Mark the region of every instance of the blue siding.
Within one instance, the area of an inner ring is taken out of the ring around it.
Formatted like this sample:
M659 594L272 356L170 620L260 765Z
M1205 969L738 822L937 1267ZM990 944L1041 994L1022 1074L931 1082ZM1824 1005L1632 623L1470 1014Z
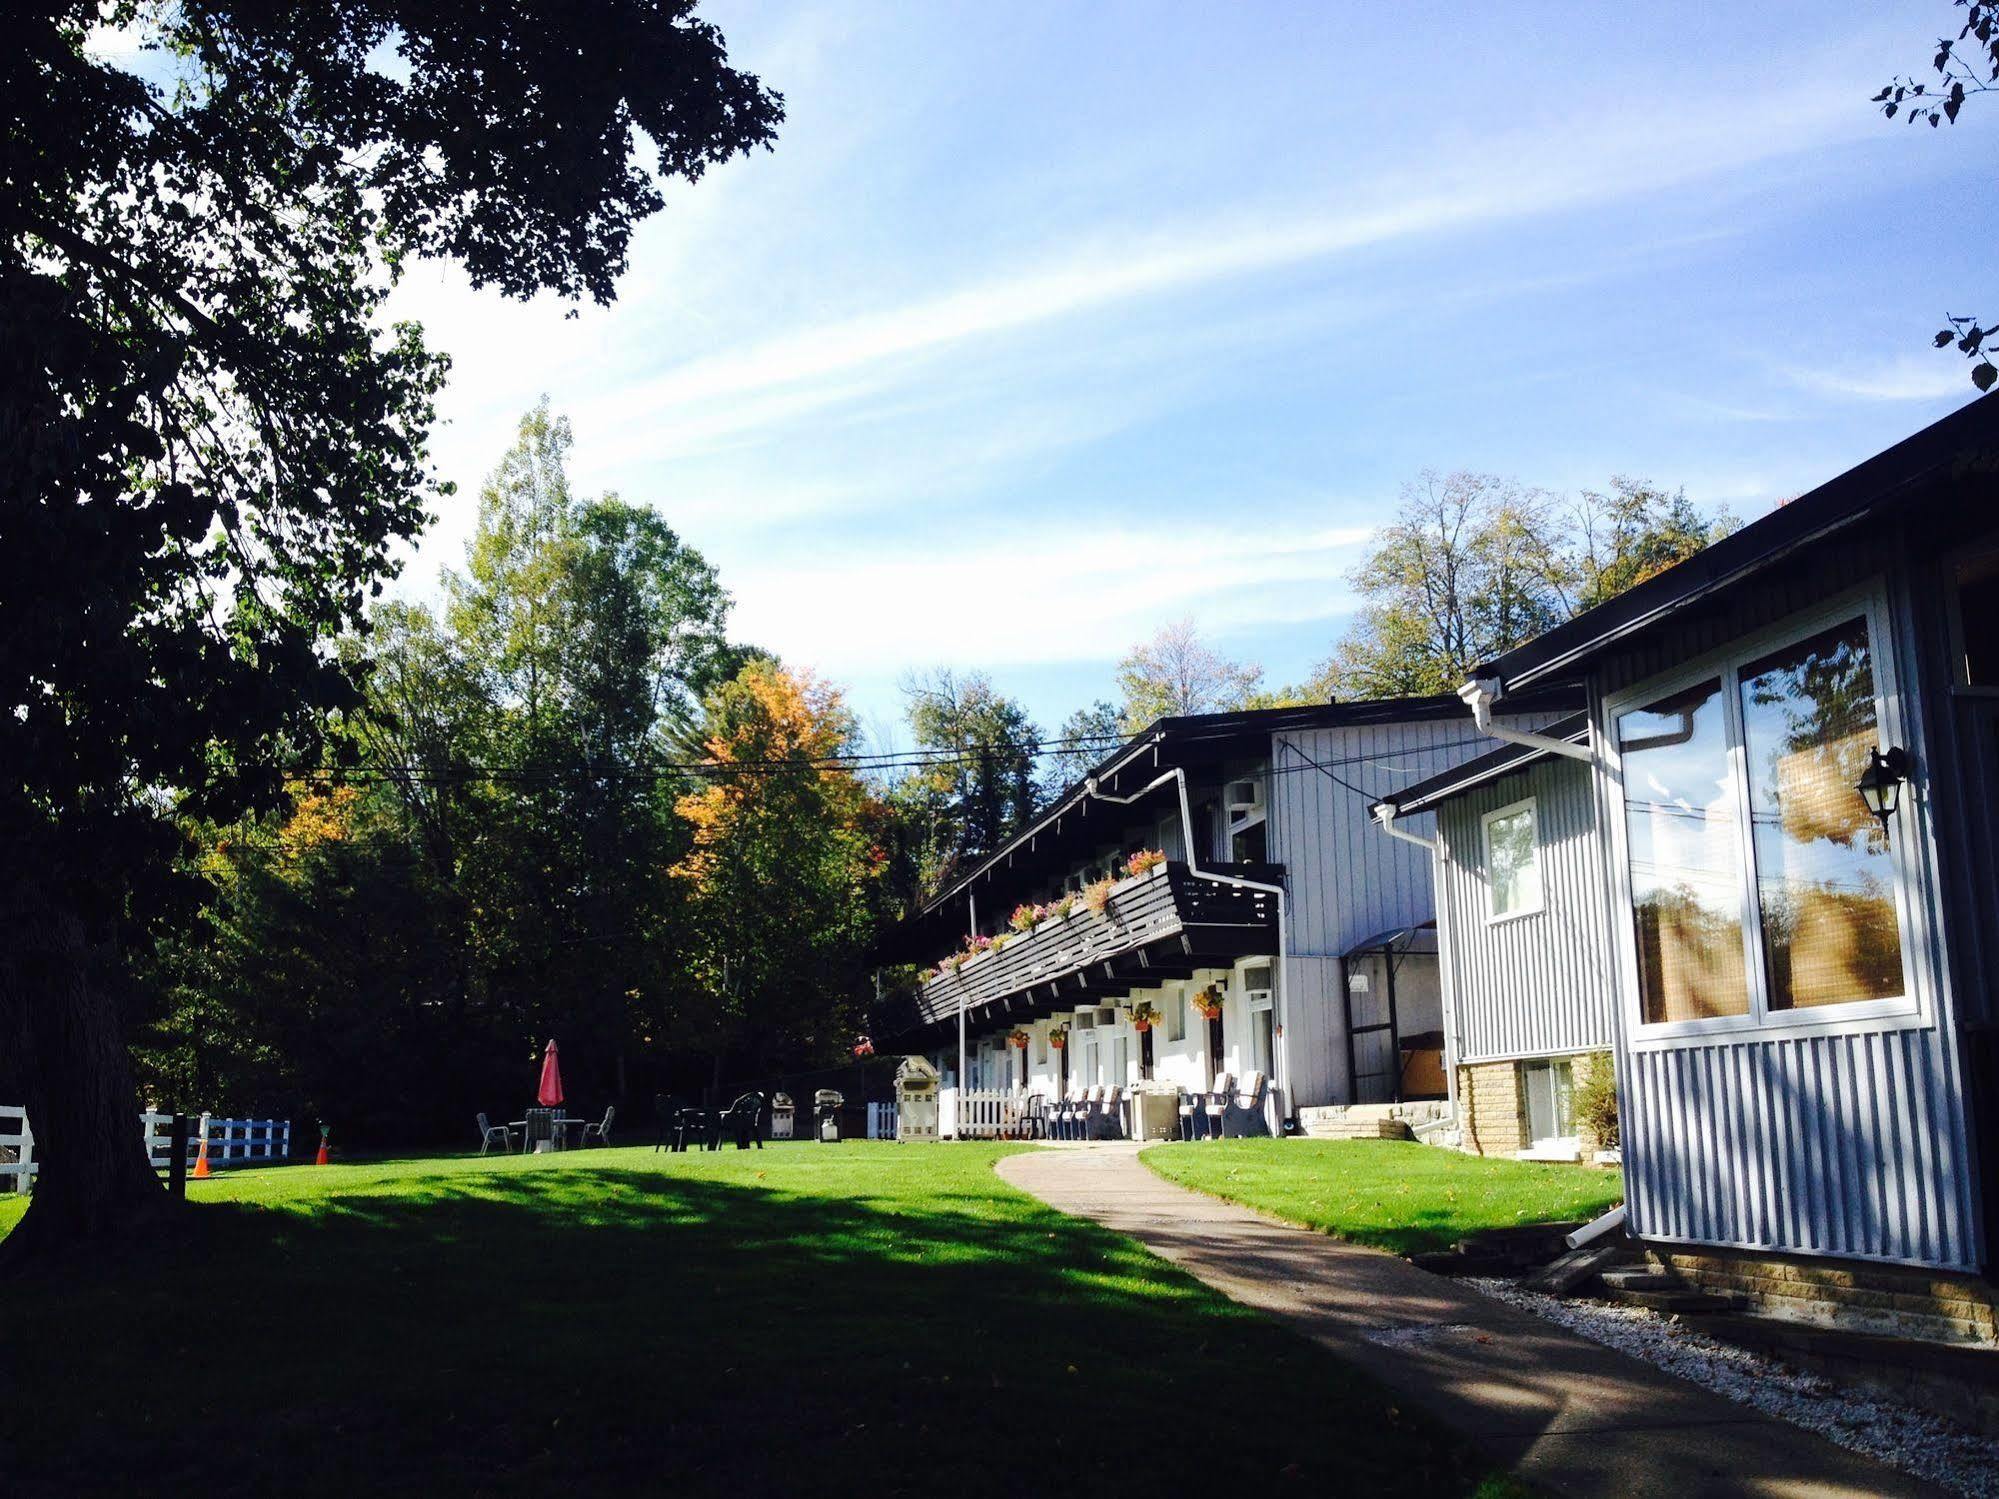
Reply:
M1616 968L1603 879L1604 844L1598 836L1591 766L1556 757L1465 793L1441 805L1436 818L1445 849L1438 871L1438 915L1448 937L1442 948L1456 1062L1467 1063L1608 1049L1612 1043ZM1493 924L1488 918L1490 896L1484 865L1482 819L1488 812L1534 797L1544 906L1541 913Z

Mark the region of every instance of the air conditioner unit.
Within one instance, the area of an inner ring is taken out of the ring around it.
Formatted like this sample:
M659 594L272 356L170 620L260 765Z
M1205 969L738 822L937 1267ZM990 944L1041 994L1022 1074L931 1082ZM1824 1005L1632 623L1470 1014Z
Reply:
M1225 789L1225 801L1232 817L1240 813L1261 808L1264 800L1263 783L1258 780L1242 780L1228 783Z

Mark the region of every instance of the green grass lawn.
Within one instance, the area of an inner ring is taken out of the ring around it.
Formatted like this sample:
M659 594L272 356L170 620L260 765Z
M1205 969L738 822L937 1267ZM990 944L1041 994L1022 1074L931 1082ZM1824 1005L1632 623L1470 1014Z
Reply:
M1347 1239L1404 1254L1446 1248L1475 1230L1525 1223L1592 1218L1623 1199L1621 1174L1592 1168L1485 1159L1410 1141L1245 1140L1167 1144L1143 1151L1140 1160L1170 1180Z
M1122 1237L1058 1214L1001 1183L989 1167L1005 1147L855 1144L670 1156L632 1149L484 1160L477 1157L246 1171L195 1184L185 1239L120 1270L10 1284L0 1311L0 1408L8 1411L0 1485L9 1494L644 1494L963 1495L1178 1493L1186 1489L1426 1495L1516 1491L1464 1447L1306 1341L1207 1290Z

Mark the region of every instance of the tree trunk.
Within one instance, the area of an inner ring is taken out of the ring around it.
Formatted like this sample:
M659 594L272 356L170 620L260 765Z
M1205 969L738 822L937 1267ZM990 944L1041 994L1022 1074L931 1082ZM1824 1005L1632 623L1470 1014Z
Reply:
M76 914L43 908L7 934L13 950L0 964L0 1089L27 1108L39 1170L28 1213L0 1246L0 1264L10 1268L119 1246L166 1215L172 1206L146 1155L113 978L117 971L110 943L93 946Z

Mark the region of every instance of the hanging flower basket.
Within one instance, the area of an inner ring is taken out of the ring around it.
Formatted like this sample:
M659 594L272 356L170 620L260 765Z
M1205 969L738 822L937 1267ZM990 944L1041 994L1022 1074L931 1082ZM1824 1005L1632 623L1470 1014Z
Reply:
M1203 989L1192 996L1192 1001L1196 1009L1204 1018L1212 1020L1220 1017L1223 1011L1223 996L1212 987Z
M1030 1034L1024 1029L1017 1028L1009 1034L1007 1039L1011 1046L1019 1050L1026 1050L1030 1040Z
M1057 1050L1065 1049L1068 1027L1064 1026L1052 1030L1049 1037L1050 1045Z
M1141 1033L1148 1032L1162 1017L1156 1006L1148 1001L1143 1001L1132 1007L1131 1021L1135 1030Z
M870 1037L863 1036L852 1046L852 1053L857 1059L871 1056L876 1052Z

